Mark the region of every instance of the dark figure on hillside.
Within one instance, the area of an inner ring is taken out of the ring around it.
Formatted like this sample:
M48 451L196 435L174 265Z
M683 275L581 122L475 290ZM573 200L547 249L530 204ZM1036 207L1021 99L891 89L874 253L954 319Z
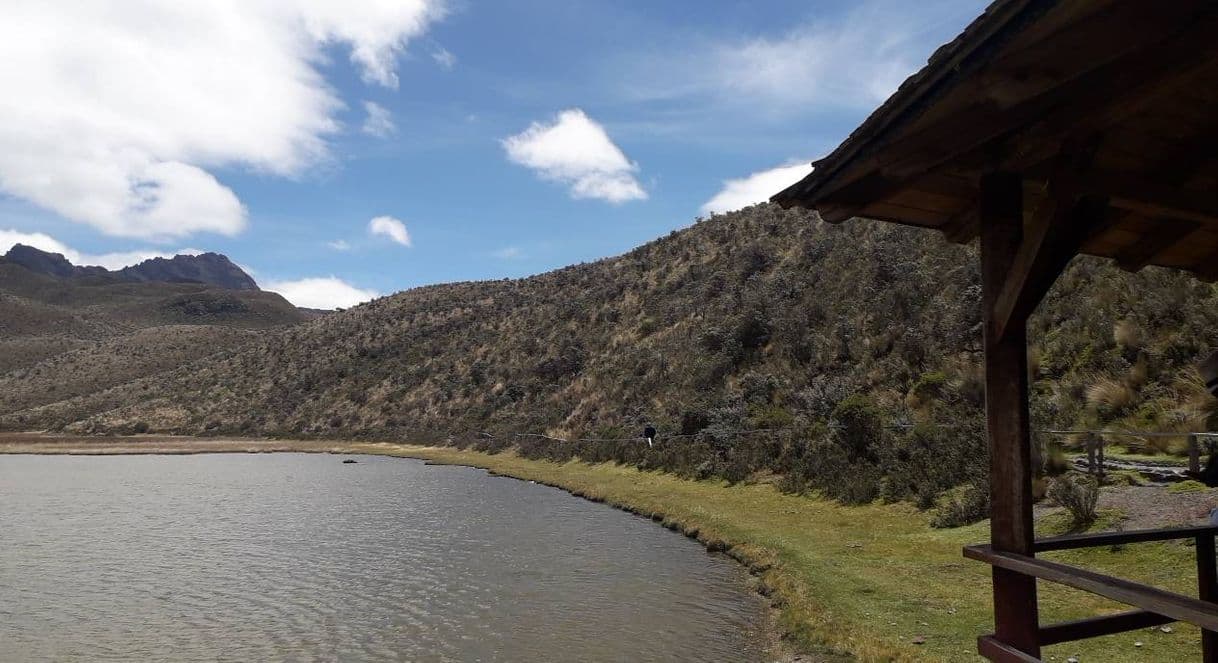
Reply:
M656 436L657 432L655 427L651 425L647 425L643 432L643 436L646 440L649 446L649 448L653 448L653 443Z

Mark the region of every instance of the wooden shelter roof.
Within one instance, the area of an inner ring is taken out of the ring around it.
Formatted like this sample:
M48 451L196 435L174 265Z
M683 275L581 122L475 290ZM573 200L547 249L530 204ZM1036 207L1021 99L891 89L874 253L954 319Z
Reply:
M1111 258L1130 271L1151 264L1191 271L1209 281L1218 277L1218 1L1198 0L997 0L955 39L941 48L830 155L814 163L814 173L772 197L779 205L814 208L830 223L858 216L941 230L953 241L967 242L978 235L979 180L987 172L1019 172L1024 182L1026 223L1066 197L1102 200L1105 212L1085 233L1079 252Z

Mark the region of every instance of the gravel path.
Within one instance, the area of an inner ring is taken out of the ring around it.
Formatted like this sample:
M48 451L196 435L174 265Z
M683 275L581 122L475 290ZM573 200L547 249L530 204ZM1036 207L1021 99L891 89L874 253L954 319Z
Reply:
M1171 493L1166 486L1127 486L1123 487L1106 487L1102 489L1098 509L1116 509L1126 514L1121 526L1126 530L1206 524L1210 511L1218 506L1218 489L1209 489L1201 492L1181 493ZM1034 514L1036 518L1061 511L1062 507L1050 506L1045 502L1035 507Z

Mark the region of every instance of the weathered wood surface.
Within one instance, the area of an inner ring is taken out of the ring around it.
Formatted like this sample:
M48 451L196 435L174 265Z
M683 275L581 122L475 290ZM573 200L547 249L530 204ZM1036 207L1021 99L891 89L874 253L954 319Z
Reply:
M1059 536L1039 539L1035 541L1034 550L1038 552L1108 546L1113 545L1194 538L1201 535L1213 535L1218 532L1218 527L1208 525L1204 526L1106 532Z
M1033 553L1034 534L1032 513L1030 431L1028 410L1026 321L996 321L994 308L1010 279L1013 264L1023 239L1023 182L1014 174L996 173L983 178L980 214L982 221L981 251L982 307L984 320L986 411L990 453L991 515L991 542L996 550L1028 555ZM996 566L993 570L995 618L995 634L998 639L1030 655L1039 656L1037 591L1034 578Z
M1039 578L1071 587L1177 620L1193 624L1207 630L1218 631L1218 605L1201 599L1186 596L1108 575L1019 554L995 550L989 546L970 546L965 548L966 557L987 563L995 567L1011 571L1027 577Z

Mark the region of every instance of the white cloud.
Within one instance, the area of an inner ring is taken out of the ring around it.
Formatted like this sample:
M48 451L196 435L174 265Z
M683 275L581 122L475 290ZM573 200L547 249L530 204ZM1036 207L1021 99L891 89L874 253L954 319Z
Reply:
M551 124L534 123L524 131L501 141L510 160L533 170L542 178L568 185L572 197L601 199L615 204L647 198L647 194L634 176L638 168L609 137L602 126L592 120L580 109L570 109L561 112Z
M671 39L666 51L626 55L625 76L620 78L624 91L635 99L665 99L745 105L751 113L796 112L830 108L871 108L891 94L906 77L921 67L935 46L958 33L985 5L984 0L927 0L917 3L894 0L866 0L845 4L849 11L835 16L828 10L782 34L735 37L703 34Z
M327 243L327 246L334 250L341 251L346 251L351 249L350 243L345 240L339 239Z
M396 133L397 128L388 109L372 101L365 101L364 106L367 116L361 128L363 133L381 138L388 137Z
M441 47L432 52L432 57L443 69L450 70L456 65L456 56L446 49Z
M369 232L374 235L379 235L387 237L392 241L406 247L412 247L412 241L404 223L397 219L390 216L378 216L369 221L368 228Z
M778 167L754 173L742 178L725 180L722 189L702 206L701 210L704 214L733 211L750 205L768 200L772 196L812 172L812 167L805 162Z
M305 308L324 309L347 308L376 298L380 294L373 290L358 288L334 276L275 281L271 281L263 285L263 289L278 293L294 305Z
M112 235L161 240L202 232L237 234L247 225L247 213L234 192L208 172L220 167L240 167L287 177L328 158L326 138L339 129L334 115L344 104L318 70L329 47L345 48L367 81L396 88L394 63L406 44L444 14L443 0L345 0L222 0L194 3L171 0L133 0L121 3L47 1L0 3L0 152L0 190Z
M48 252L61 254L73 264L79 266L101 266L111 270L117 270L155 257L171 258L175 255L196 255L204 252L198 249L184 248L174 252L167 252L148 249L100 254L89 254L80 252L44 233L26 233L14 230L0 230L0 254L6 253L16 244L22 244Z
M524 256L523 251L517 247L506 247L495 251L494 250L493 255L498 258L507 260L523 258Z

